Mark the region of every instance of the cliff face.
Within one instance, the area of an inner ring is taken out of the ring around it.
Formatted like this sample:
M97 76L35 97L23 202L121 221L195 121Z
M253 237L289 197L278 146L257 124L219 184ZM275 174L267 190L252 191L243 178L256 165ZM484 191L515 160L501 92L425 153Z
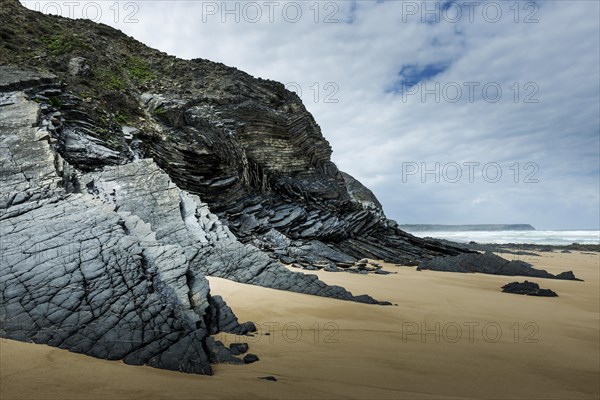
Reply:
M241 243L199 197L180 189L151 158L86 172L76 169L56 151L65 138L56 134L58 126L65 126L64 132L70 132L62 113L44 102L47 95L60 93L62 86L53 75L0 66L0 321L0 336L47 344L98 357L195 373L211 373L210 362L242 362L209 336L222 331L241 334L254 330L252 323L240 324L219 296L211 296L206 274L279 289L376 304L370 296L353 296L343 288L326 285L314 276L291 272L254 246ZM83 154L116 154L98 142L77 135L73 129L75 139L66 138L66 148L80 148ZM74 109L65 110L67 115L73 115ZM74 160L86 159L80 154Z
M203 60L183 61L153 50L111 28L85 21L46 16L27 10L13 0L0 0L0 194L0 231L2 235L0 335L50 344L91 355L189 372L210 373L210 362L239 362L208 335L221 331L246 333L253 325L239 324L220 297L211 295L205 275L217 276L248 284L377 304L370 296L354 296L342 288L326 285L314 276L290 272L281 262L311 268L344 269L363 257L413 264L420 259L461 253L457 248L415 238L387 220L374 194L330 162L331 148L297 96L276 82L256 79L233 68Z

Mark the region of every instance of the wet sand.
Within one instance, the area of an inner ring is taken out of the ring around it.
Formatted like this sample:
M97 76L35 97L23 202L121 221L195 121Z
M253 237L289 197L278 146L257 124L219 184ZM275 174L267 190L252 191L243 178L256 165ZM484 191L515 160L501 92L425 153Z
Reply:
M255 338L215 335L224 342L246 341L250 343L250 352L260 356L260 362L245 366L216 365L212 377L194 375L126 365L121 362L100 360L46 346L0 339L0 399L224 399L257 398L320 399L341 398L370 399L530 398L549 399L597 399L600 395L600 254L556 253L527 258L534 266L556 273L571 269L586 282L528 279L557 292L559 298L542 298L501 293L500 287L506 283L527 278L424 271L419 272L413 267L384 266L386 270L398 272L388 276L316 272L326 283L342 285L356 294L367 293L378 299L391 301L399 306L374 306L291 293L241 284L209 277L213 293L222 295L241 321L253 320L261 330ZM258 379L265 376L276 376L277 382Z

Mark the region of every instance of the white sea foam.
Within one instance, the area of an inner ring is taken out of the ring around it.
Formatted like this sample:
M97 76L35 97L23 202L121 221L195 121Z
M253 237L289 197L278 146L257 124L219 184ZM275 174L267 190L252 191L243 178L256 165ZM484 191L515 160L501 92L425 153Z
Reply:
M594 230L582 230L560 231L472 231L450 232L411 232L413 235L421 237L431 237L466 243L473 241L480 243L526 243L556 245L566 245L574 243L585 244L600 244L600 231Z

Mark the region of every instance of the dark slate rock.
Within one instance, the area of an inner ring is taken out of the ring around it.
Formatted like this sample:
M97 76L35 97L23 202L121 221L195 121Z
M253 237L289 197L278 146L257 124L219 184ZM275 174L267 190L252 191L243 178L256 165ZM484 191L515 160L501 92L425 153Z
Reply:
M250 322L239 323L236 316L222 298L221 296L210 296L209 301L210 306L207 316L209 322L208 324L211 330L210 333L215 334L221 332L231 333L241 335L245 335L251 332L256 332L256 327L254 323Z
M246 353L248 350L248 344L244 343L231 343L229 347L232 355L240 355Z
M525 281L521 283L517 282L513 282L506 285L502 287L502 291L506 293L518 294L525 295L533 296L550 297L558 297L558 295L553 291L549 289L541 289L538 284L533 282Z
M48 84L53 83L57 80L57 76L49 73L39 73L13 66L6 65L1 67L0 74L0 92L8 92L26 89L31 87L38 86L42 84Z
M2 26L30 45L32 53L43 52L44 60L23 57L7 46L0 70L0 203L1 260L0 277L2 336L43 343L97 357L185 372L211 374L211 361L230 360L226 348L209 337L218 332L245 334L257 330L253 323L240 323L222 298L211 294L206 275L259 286L370 304L384 304L367 295L356 296L339 286L325 284L313 275L290 271L277 260L305 265L351 263L363 257L401 263L423 257L461 254L464 249L408 235L386 218L378 201L363 185L340 172L331 160L331 148L300 99L279 83L255 78L240 71L204 60L185 61L167 57L106 26L79 23L30 11L11 0L0 8ZM88 75L93 64L101 69L124 65L119 49L125 48L151 62L160 76L141 84L125 78L120 97L102 81ZM38 40L36 29L22 30L23 20L34 27L44 25L94 44L109 38L112 45L99 52L79 45L77 57L53 54ZM114 110L146 118L135 121L135 133L122 127ZM79 98L82 78L96 96L90 99ZM40 72L45 61L57 75ZM5 65L12 62L32 66L29 70Z
M260 379L269 381L273 381L275 382L279 380L276 377L272 376L263 376L265 377L261 377L257 378Z
M259 361L259 357L253 354L246 354L243 359L244 363L249 364Z
M533 268L531 264L518 260L509 261L490 252L482 253L467 253L452 257L439 257L421 261L417 269L420 270L431 270L452 272L473 273L475 272L488 274L514 276L528 276L542 278L555 279L578 280L571 272L565 272L556 276L545 271Z
M575 277L574 273L571 271L565 271L555 276L555 279L569 280L573 280L582 281L581 279Z
M236 355L240 355L235 353L228 348L224 346L222 342L214 340L211 336L206 341L207 348L209 349L209 356L212 363L244 364L243 360L234 356Z
M393 272L385 271L387 270L383 270L379 269L381 270L377 270L374 272L375 274L386 275L393 274Z
M236 333L239 335L244 335L257 332L257 329L254 323L250 321L240 324L239 327L232 333Z
M225 357L221 348L211 346L210 332L219 331L219 325L236 328L231 322L236 317L210 319L210 315L225 315L225 302L219 303L219 312L213 309L216 303L209 294L208 280L190 263L185 247L159 241L161 233L133 212L117 210L109 193L121 194L114 188L87 193L66 191L66 187L86 187L88 182L103 183L98 177L79 173L55 154L48 141L38 140L48 132L37 128L38 105L27 100L24 94L17 92L9 96L12 104L4 106L0 118L0 149L2 159L19 160L19 164L0 163L0 229L2 233L0 279L2 336L19 340L43 343L96 357L114 360L121 359L126 363L201 374L212 374L211 361ZM141 179L137 186L130 186L140 197L153 196L164 206L153 209L159 216L169 203L169 193ZM20 192L29 194L16 204L14 199ZM138 211L143 218L145 210L143 206ZM179 213L178 200L174 205Z

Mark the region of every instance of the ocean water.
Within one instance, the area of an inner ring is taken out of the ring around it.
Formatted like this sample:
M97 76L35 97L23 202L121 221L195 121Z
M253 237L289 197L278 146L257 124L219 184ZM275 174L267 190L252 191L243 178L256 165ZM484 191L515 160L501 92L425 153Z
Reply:
M566 245L574 243L585 244L600 244L600 231L594 230L558 230L554 231L467 231L455 232L409 232L417 237L431 237L466 243L473 241L480 243L496 243L500 244L511 243L526 243L537 244L560 245Z

